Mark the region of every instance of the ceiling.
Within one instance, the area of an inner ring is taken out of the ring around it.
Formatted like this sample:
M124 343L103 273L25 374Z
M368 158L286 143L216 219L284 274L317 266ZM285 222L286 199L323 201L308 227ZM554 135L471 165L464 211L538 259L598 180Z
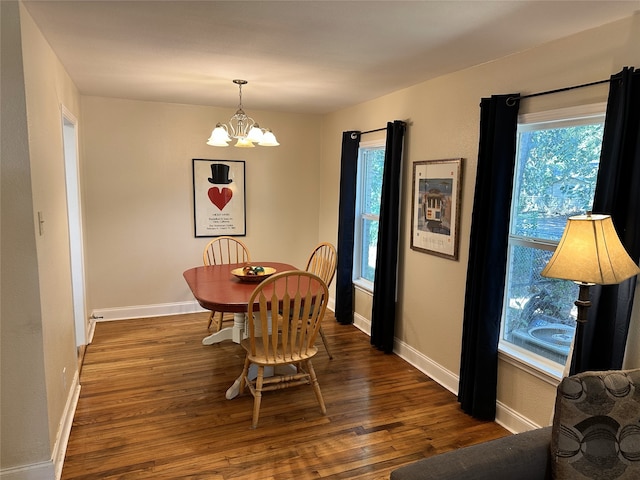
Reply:
M484 63L640 12L640 1L518 0L505 1L463 0L425 1L323 1L315 0L293 1L94 1L24 0L26 7L82 94L160 102L237 107L238 90L232 79L245 79L249 82L243 89L244 109L307 113L326 113L357 104L447 73Z

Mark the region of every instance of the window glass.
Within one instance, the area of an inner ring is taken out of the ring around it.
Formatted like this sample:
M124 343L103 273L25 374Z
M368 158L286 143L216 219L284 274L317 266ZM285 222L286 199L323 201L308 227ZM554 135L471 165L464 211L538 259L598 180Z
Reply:
M385 146L379 142L367 144L361 144L359 151L356 223L354 247L355 251L354 258L354 280L367 288L372 289L372 285L375 278L375 272L378 232L381 194L384 164Z
M568 217L591 211L598 169L603 129L603 115L585 117L565 118L537 123L523 123L519 124L508 255L508 262L501 336L501 345L516 346L519 356L565 365L575 328L576 309L574 303L578 295L578 287L573 282L544 278L539 274L547 263L561 237Z

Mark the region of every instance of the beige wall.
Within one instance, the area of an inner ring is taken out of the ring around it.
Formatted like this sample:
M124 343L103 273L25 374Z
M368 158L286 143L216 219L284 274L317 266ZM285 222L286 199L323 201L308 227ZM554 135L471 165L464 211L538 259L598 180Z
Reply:
M312 245L322 240L336 242L341 131L354 129L367 130L382 127L390 120L400 119L409 121L405 154L403 207L397 336L399 344L406 345L454 377L458 375L468 244L477 155L479 99L495 93L533 92L607 78L624 65L640 66L640 16L634 17L516 55L430 81L324 117L250 111L260 122L273 128L283 146L272 149L218 149L204 145L214 123L228 119L234 109L163 104L80 96L27 13L12 2L0 2L2 17L2 387L2 468L48 462L62 420L64 403L70 396L70 381L65 388L61 373L76 374L61 132L61 103L80 120L87 287L87 310L163 304L193 300L181 276L183 270L199 263L206 239L193 237L191 158L245 160L247 177L247 241L254 259L275 259L302 265ZM416 160L465 157L459 261L452 261L412 251L409 247L410 224L411 164ZM498 395L500 406L533 424L547 424L554 396L554 385L503 360L500 365ZM601 86L524 101L521 111L536 111L606 100L607 88ZM35 219L37 211L45 213L45 235L38 236ZM359 294L357 311L363 316L370 308L370 301Z
M335 237L338 229L333 214L337 210L341 132L347 130L367 130L385 126L386 122L396 119L409 121L404 157L403 186L403 212L399 264L399 294L396 336L401 343L415 350L455 376L459 375L463 310L478 143L480 98L492 95L519 92L526 94L605 79L626 65L640 66L640 15L525 52L429 81L327 116L324 123L323 182L322 190L327 196L322 203L320 236ZM460 259L453 261L410 250L412 162L455 157L465 158L461 213ZM505 411L512 410L527 423L543 425L549 422L555 392L554 385L501 361L499 375L498 400ZM522 101L521 113L606 101L608 88L604 85Z
M79 95L56 57L23 7L14 2L2 2L2 49L3 123L2 136L2 392L2 469L29 464L42 464L45 471L51 471L53 450L77 371L77 360L71 299L68 232L61 118L61 104L65 104L72 112L78 112ZM43 235L37 235L37 211L43 212L46 223ZM13 60L6 69L6 54Z
M204 144L216 122L228 120L235 111L230 109L133 101L92 97L82 97L82 145L87 277L88 310L122 308L134 306L193 301L193 297L182 276L183 270L202 264L202 250L210 238L194 238L193 212L192 159L244 160L246 177L246 210L247 236L241 238L249 247L253 261L270 260L294 264L304 268L307 257L319 239L317 213L319 208L320 172L320 116L281 114L248 110L249 114L276 133L281 146L248 149L212 147Z
M59 424L77 369L77 359L71 285L70 259L64 153L62 138L62 105L77 117L79 113L79 93L30 17L24 14L22 22L26 93L34 216L41 211L44 219L43 233L36 236L44 351L49 419L50 441L53 447L59 428Z

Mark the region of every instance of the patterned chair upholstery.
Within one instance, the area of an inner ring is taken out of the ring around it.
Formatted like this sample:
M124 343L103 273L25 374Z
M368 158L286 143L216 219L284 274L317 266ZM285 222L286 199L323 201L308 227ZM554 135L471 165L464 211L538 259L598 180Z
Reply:
M640 479L640 370L588 372L564 378L558 387L551 444L553 478L558 480L575 479Z

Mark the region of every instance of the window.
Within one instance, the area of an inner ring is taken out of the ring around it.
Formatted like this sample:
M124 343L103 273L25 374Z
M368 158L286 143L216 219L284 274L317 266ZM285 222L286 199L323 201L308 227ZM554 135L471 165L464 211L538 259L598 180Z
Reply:
M385 144L383 140L372 142L361 142L358 157L358 175L356 199L356 209L354 247L354 267L353 278L355 283L372 292L375 273L381 194L385 152Z
M521 116L519 122L515 172L511 214L507 269L500 341L500 349L530 364L541 366L551 372L560 372L566 362L575 329L576 308L573 304L578 295L578 287L572 282L541 277L540 273L551 257L562 235L568 217L582 214L591 209L597 177L602 139L605 105L588 107Z

